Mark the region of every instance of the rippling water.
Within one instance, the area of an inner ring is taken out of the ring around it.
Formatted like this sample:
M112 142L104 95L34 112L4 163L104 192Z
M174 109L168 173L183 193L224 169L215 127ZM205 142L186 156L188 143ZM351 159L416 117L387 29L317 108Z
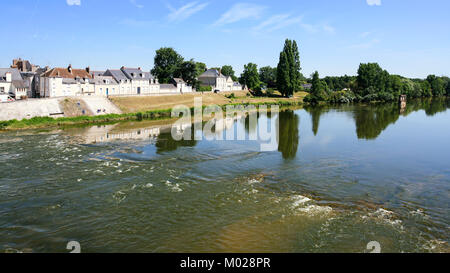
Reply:
M135 122L85 128L71 128L52 132L38 131L0 133L0 251L49 252L67 252L66 246L69 241L80 241L83 252L365 252L369 241L379 241L383 252L449 252L450 116L448 99L410 102L406 110L400 111L396 105L324 107L290 110L271 117L280 119L278 151L260 152L260 143L253 141L173 141L170 132L170 122ZM245 128L248 134L257 129L236 121L232 126Z

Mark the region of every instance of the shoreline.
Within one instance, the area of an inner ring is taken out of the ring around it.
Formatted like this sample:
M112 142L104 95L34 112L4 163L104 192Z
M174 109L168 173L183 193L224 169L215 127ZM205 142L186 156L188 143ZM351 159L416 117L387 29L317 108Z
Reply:
M115 114L111 114L95 116L61 117L62 118L42 117L37 117L29 119L18 120L0 121L0 133L3 132L36 129L49 129L67 127L114 124L119 122L153 120L167 120L172 119L171 113L173 108L152 110L129 113ZM262 101L256 102L244 101L232 103L220 104L216 105L225 111L227 106L250 106L260 106L264 105L269 106L278 106L282 109L293 107L305 106L308 107L319 107L348 104L348 103L339 103L321 102L316 104L303 102L303 98L296 98L292 100ZM359 104L363 106L366 106L382 104L391 104L396 102L370 101L372 102L363 102L349 103L350 104ZM190 107L191 114L194 114L194 107ZM205 105L201 108L203 110L207 107L212 105ZM444 96L443 99L449 99L449 97Z
M171 119L172 108L170 109L143 111L134 113L113 114L94 116L64 117L59 118L45 117L37 117L29 119L18 120L0 121L0 132L17 131L21 130L36 129L59 128L57 127L84 125L101 125L129 121L158 120ZM216 105L225 110L227 106L235 106L239 105L246 106L252 105L253 106L263 106L261 105L272 106L277 105L283 108L297 106L303 106L304 104L302 100L296 100L294 101L260 102L233 103L218 105ZM191 113L194 113L194 107L190 107ZM204 109L209 106L203 106L202 109Z

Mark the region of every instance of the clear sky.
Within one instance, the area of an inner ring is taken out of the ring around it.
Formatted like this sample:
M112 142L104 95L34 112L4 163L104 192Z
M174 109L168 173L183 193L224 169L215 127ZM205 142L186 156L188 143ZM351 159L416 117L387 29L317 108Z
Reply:
M450 75L450 0L262 0L258 1L222 0L21 0L16 1L2 1L0 57L0 67L8 67L13 58L22 57L42 66L47 65L65 67L70 63L75 67L98 69L129 67L141 67L147 71L152 68L155 49L165 46L174 47L184 58L204 62L210 67L231 64L239 75L245 63L254 62L261 66L276 66L285 38L296 39L300 47L303 73L308 76L317 69L322 75L355 75L360 62L377 62L391 73L412 77L425 77L429 74Z

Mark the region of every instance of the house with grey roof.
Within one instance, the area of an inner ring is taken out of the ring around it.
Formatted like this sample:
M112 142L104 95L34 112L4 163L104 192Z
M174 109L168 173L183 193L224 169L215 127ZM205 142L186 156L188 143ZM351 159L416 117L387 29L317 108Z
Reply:
M110 96L119 95L120 89L119 83L116 81L114 77L110 76L105 76L101 75L99 76L94 76L93 80L92 81L95 86L95 95L98 96L106 96L106 97Z
M6 95L7 94L16 99L20 99L28 97L28 92L30 88L29 82L23 78L20 72L17 68L0 68L0 94Z
M158 81L151 73L142 71L142 68L129 68L123 67L118 70L114 70L108 69L104 74L104 76L112 76L119 85L119 92L117 92L113 95L141 95L156 94L160 93L160 86Z
M208 70L199 76L198 79L200 82L202 86L211 86L212 90L218 90L223 92L228 91L237 91L242 90L242 86L239 85L241 84L236 84L232 79L231 77L227 77L222 74L221 71L219 71L215 69L208 69ZM240 86L241 89L237 90Z

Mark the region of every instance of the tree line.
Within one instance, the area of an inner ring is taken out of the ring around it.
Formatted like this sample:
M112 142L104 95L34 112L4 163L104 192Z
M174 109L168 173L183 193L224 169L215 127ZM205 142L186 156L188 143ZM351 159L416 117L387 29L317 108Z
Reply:
M277 89L285 96L292 96L294 92L301 90L301 84L304 78L301 73L299 48L296 41L286 40L283 51L280 54L280 60L277 68L273 68L269 66L263 67L258 70L258 66L253 63L246 64L242 73L239 78L235 75L235 71L231 65L225 65L221 67L211 67L221 72L224 76L231 77L234 81L238 81L243 85L254 91L259 91L266 88ZM159 79L160 83L168 83L174 78L181 78L190 85L200 89L200 84L198 81L198 77L207 70L206 64L191 59L187 61L173 48L165 47L157 50L154 60L154 67L150 72Z
M450 96L450 79L447 77L439 77L434 75L430 75L425 79L411 79L397 75L390 75L387 71L382 69L378 63L361 63L355 77L346 76L342 77L327 77L321 80L317 71L313 74L311 82L312 86L310 94L305 98L306 102L313 103L327 102L336 103L361 102L368 102L377 101L386 102L397 101L400 95L405 95L411 98L436 97Z
M301 63L298 44L295 40L286 39L283 48L280 53L277 67L265 66L260 68L254 63L245 64L242 74L238 78L231 64L220 67L214 67L224 75L231 78L259 94L264 95L261 91L266 90L267 95L277 89L283 96L288 97L299 91L309 91L304 101L313 104L323 102L340 103L378 101L396 101L400 95L406 95L411 98L430 97L450 96L450 78L430 75L425 79L411 79L397 75L392 75L375 63L361 63L356 76L326 77L321 79L317 70L308 80L301 74ZM156 51L152 73L162 83L169 83L172 78L181 78L187 83L201 91L198 77L207 70L206 64L191 59L187 61L177 52L172 48L165 47ZM311 84L305 89L304 84Z

